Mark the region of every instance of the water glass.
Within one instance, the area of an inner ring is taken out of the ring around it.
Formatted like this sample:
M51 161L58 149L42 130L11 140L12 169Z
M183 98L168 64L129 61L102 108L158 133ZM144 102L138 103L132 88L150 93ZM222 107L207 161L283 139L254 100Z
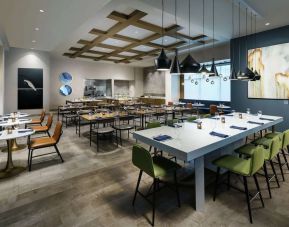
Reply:
M250 113L250 108L247 108L246 114L247 112L248 116L251 112Z
M262 117L262 111L260 109L257 113L258 117Z
M215 112L215 117L218 118L219 118L219 112Z
M234 116L235 116L236 110L231 110L231 114Z

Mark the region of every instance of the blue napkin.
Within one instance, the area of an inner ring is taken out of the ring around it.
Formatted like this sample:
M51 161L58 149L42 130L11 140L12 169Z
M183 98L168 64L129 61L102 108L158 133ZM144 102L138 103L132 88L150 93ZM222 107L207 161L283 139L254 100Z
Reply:
M29 119L19 119L19 121L29 121Z
M274 119L266 118L260 117L259 119L261 120L274 121Z
M265 124L261 122L249 121L247 123L260 125L264 125Z
M247 128L246 127L242 127L233 125L229 127L233 129L243 130L247 130Z
M232 114L227 114L224 116L235 116Z
M221 118L219 117L213 117L210 119L218 120Z
M209 133L211 134L210 135L215 136L222 137L220 138L225 138L229 137L229 136L225 134L219 133L213 131Z
M172 139L172 137L167 135L160 135L152 138L157 141L165 141L169 139Z

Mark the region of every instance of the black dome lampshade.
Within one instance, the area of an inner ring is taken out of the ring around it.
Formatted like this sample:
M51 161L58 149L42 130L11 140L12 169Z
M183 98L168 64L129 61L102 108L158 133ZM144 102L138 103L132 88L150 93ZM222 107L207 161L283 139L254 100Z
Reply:
M219 75L215 64L215 60L213 58L212 63L211 70L209 72L209 76L211 77L216 76L214 77L219 77Z
M190 54L183 60L182 64L181 62L182 67L181 69L182 73L198 73L200 69L200 65Z
M254 72L255 76L255 80L260 80L261 79L261 75L255 70Z
M237 77L239 80L246 81L254 81L255 79L255 75L253 71L247 67L246 66L245 73L238 74Z
M203 75L208 75L209 74L209 70L207 70L206 65L205 67L204 63L199 71L199 73L201 73Z
M171 67L170 74L175 75L179 75L181 74L181 70L178 58L178 52L176 48L175 52L175 56L172 63Z
M231 68L230 78L228 79L233 80L238 80L236 71L235 70L233 66Z
M166 55L164 51L164 49L162 49L160 54L158 58L156 59L155 60L156 69L159 71L164 71L169 70L171 65L171 61Z

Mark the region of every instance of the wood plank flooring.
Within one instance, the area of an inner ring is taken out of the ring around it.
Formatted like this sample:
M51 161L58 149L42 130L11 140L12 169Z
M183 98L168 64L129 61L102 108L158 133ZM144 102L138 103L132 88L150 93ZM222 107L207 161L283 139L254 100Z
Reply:
M61 163L56 155L43 157L35 161L31 172L27 171L18 176L0 181L0 226L125 226L150 226L146 218L151 219L151 208L141 197L137 197L135 209L131 204L139 170L131 164L131 148L134 140L127 141L119 148L107 141L101 141L101 151L97 154L95 142L90 148L86 132L79 138L75 133L75 127L64 128L64 134L59 144L59 148L66 163ZM249 223L245 196L237 191L233 190L227 191L225 187L219 191L216 202L212 202L212 197L214 174L206 171L207 188L206 193L206 204L204 212L196 212L193 207L194 195L192 188L186 187L180 189L182 207L178 209L175 193L166 187L157 194L156 226L274 226L282 227L289 226L289 175L286 169L286 181L281 183L281 188L272 189L273 198L269 199L264 180L260 177L261 185L265 202L265 208L260 208L261 204L257 199L253 203L253 225ZM27 166L27 149L13 153L14 164ZM141 190L147 190L151 183L150 177L145 177L141 184ZM6 160L6 153L0 152L0 167L4 168ZM249 188L255 189L252 179ZM26 139L19 139L18 143L25 143ZM0 146L5 146L5 142L1 142ZM239 180L234 178L233 183Z

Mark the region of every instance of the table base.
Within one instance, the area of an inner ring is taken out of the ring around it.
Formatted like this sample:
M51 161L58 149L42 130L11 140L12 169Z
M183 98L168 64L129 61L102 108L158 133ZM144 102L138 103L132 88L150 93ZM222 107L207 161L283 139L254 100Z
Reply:
M27 146L26 144L17 144L17 143L16 139L14 139L12 140L11 151L13 152L25 149ZM2 152L7 152L8 150L8 148L4 148L3 150L2 148Z
M21 173L26 170L26 167L15 166L11 168L7 168L9 169L5 168L5 169L0 171L0 179L2 179L12 177L20 174Z

